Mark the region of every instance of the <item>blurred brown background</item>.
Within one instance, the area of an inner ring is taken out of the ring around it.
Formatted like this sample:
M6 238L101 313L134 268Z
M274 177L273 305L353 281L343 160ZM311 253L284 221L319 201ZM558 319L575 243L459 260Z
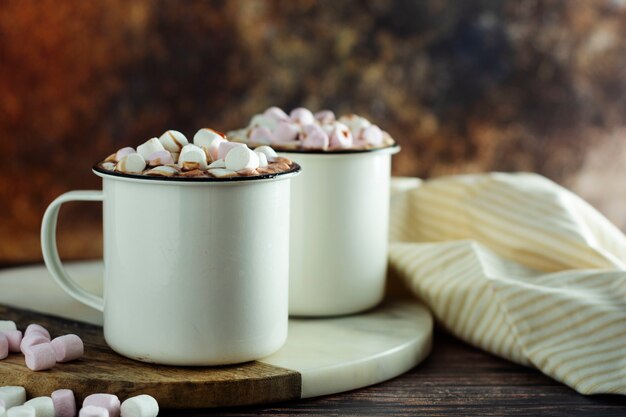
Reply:
M531 0L316 1L308 0L275 1L27 0L0 0L0 263L39 261L39 225L45 206L57 195L71 189L99 188L99 179L90 173L91 165L119 147L138 144L173 127L191 136L199 127L210 126L224 131L244 125L250 116L273 104L288 109L301 105L363 114L390 132L404 148L394 161L394 174L425 177L477 171L537 171L581 194L621 227L626 229L626 212L622 209L626 156L626 0L535 1ZM61 214L60 245L64 257L98 257L101 249L100 207L89 203L70 206Z

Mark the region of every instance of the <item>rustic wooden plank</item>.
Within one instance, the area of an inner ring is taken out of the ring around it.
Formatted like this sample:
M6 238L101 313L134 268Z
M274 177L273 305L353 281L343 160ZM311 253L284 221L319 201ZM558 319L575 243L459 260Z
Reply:
M22 354L12 354L5 360L0 362L0 385L23 385L31 396L49 395L54 389L65 388L72 389L80 400L85 396L95 392L114 392L122 399L142 393L149 394L157 398L162 407L175 408L195 408L267 403L300 398L301 380L297 372L257 362L252 362L233 366L211 367L174 367L146 364L128 359L115 353L106 345L100 327L70 321L22 310L0 306L0 318L15 321L22 330L30 323L38 323L48 328L53 336L71 333L79 334L85 343L85 355L81 360L65 364L60 364L51 370L43 372L32 372L26 368Z

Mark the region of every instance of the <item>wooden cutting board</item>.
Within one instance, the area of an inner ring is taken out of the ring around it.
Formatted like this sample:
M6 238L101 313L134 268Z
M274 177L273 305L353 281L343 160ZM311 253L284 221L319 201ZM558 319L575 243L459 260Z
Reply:
M99 322L102 317L90 315L85 319L83 308L55 287L42 266L0 271L0 320L14 320L22 330L30 323L41 323L55 336L70 333L78 334L85 341L85 355L81 360L57 366L46 372L33 372L26 368L22 354L14 354L0 363L0 385L21 385L27 389L29 397L47 395L59 388L72 388L80 402L87 395L98 392L116 393L121 399L144 393L154 396L163 408L205 408L278 402L339 392L378 383L407 371L426 357L430 350L432 333L432 319L428 311L415 300L388 301L376 309L358 315L326 319L290 319L288 340L281 351L263 360L232 366L194 368L162 366L138 362L116 354L105 344L101 326L83 321ZM70 265L69 271L77 276L99 277L102 267L99 262ZM94 282L82 282L85 286L93 288Z

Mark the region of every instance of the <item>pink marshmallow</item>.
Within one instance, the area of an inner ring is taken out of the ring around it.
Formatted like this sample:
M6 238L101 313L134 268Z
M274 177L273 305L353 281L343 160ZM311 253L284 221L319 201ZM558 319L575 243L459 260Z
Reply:
M335 115L332 111L328 110L324 110L315 114L315 118L318 122L322 124L326 124L334 122L336 120Z
M381 130L377 125L371 125L361 130L359 134L361 140L372 146L378 147L383 145L383 138L384 140L383 134Z
M151 154L148 159L148 166L157 166L161 165L174 164L174 160L170 152L166 150L158 151Z
M99 393L90 395L84 399L83 404L83 408L89 406L104 407L108 412L110 417L120 417L120 408L121 406L119 398L116 395L110 394Z
M79 417L110 417L110 415L106 408L95 406L90 405L82 408L79 413Z
M45 337L49 340L51 339L51 336L47 329L46 330L43 326L36 324L30 324L26 329L24 333L25 337L30 335L33 334L39 334Z
M76 417L76 403L74 394L71 390L67 389L61 389L53 392L51 396L54 405L55 413L55 417Z
M68 362L82 357L84 352L84 346L81 338L73 334L63 335L52 340L51 344L55 352L57 362Z
M263 114L263 116L276 122L283 121L288 121L289 117L283 110L279 108L274 106L267 109Z
M28 368L34 371L41 371L50 369L56 365L56 359L55 352L50 342L30 346L25 352L25 361Z
M245 146L247 145L241 143L235 142L224 141L219 144L218 153L218 158L216 159L220 159L224 160L228 152L232 149L239 146Z
M293 109L290 113L291 120L301 125L308 125L314 123L315 119L313 115L310 110L305 108L301 107L299 108Z
M296 140L300 132L300 128L297 124L290 122L280 122L276 127L273 132L273 143L282 144L292 142Z
M352 147L353 143L353 137L348 127L341 124L336 124L338 125L334 128L329 137L329 145L331 149L346 149Z
M259 144L270 144L273 140L273 135L271 131L267 127L261 126L256 126L250 131L249 140L251 142Z
M27 334L22 338L20 345L20 350L24 353L32 346L45 343L49 343L50 339L41 334L37 333L33 333Z
M116 152L115 159L116 162L119 162L123 157L133 153L136 153L135 149L131 147L125 147L120 149Z
M9 354L9 343L8 339L4 333L0 333L0 360L7 358Z
M18 330L8 330L4 331L0 331L3 334L7 337L9 345L9 352L20 352L20 346L22 339L22 332Z
M301 143L302 149L319 149L324 150L328 148L329 144L329 139L328 135L324 132L322 128L317 125L308 125L304 127L304 130L300 136Z

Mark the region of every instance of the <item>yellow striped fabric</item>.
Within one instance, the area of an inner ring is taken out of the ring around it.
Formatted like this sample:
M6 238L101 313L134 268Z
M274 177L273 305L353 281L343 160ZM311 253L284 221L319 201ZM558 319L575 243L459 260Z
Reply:
M579 197L539 175L494 173L441 178L427 181L395 180L392 194L390 236L390 263L420 299L430 307L440 324L462 339L485 350L518 363L538 368L547 375L570 386L583 394L612 393L626 394L626 237L604 217Z

